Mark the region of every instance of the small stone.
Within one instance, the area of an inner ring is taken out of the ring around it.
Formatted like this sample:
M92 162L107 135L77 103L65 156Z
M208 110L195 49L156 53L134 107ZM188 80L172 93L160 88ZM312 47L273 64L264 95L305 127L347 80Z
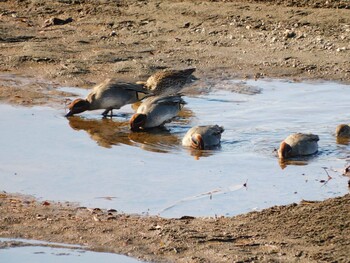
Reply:
M49 206L51 204L47 201L45 201L41 204L44 206Z
M70 17L66 19L62 19L54 17L49 19L44 22L44 26L42 27L47 27L55 25L63 25L69 23L73 21L74 20Z
M290 30L286 30L284 33L284 35L286 39L295 37L296 35L296 33L295 32Z
M46 217L42 215L38 214L36 215L36 219L41 220L42 220L46 219Z

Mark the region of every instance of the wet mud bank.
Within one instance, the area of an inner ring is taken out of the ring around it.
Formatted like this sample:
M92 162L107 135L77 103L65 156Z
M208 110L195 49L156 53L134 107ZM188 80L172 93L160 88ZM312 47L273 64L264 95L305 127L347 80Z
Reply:
M0 236L5 237L11 237L42 240L88 246L90 250L126 254L146 261L161 262L249 262L253 261L270 262L347 262L349 254L350 243L348 238L350 234L349 215L350 198L349 194L342 197L327 200L322 202L304 201L297 205L279 206L234 217L201 218L185 217L174 219L121 214L114 210L104 210L81 207L68 203L56 203L48 201L39 202L29 197L1 193L1 205Z
M1 46L0 71L36 76L65 85L77 85L89 87L93 84L112 76L136 80L143 79L158 69L196 67L198 76L215 82L216 78L257 78L264 77L320 79L342 81L350 81L349 43L350 33L349 3L345 1L270 1L266 3L251 1L127 1L121 2L80 0L82 1L2 1L0 5L1 27L0 40Z

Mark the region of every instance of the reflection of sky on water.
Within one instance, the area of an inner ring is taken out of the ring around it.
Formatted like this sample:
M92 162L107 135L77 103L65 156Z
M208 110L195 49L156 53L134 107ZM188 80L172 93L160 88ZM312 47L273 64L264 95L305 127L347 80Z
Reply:
M348 193L346 178L336 171L342 170L349 159L349 143L337 141L333 134L338 123L349 123L348 106L350 99L349 86L332 83L294 83L279 81L248 81L247 86L257 87L260 92L255 94L239 93L227 91L235 82L226 82L221 90L198 96L184 98L187 104L179 119L166 125L166 129L149 132L131 133L128 128L128 120L133 111L129 105L115 112L116 118L102 120L99 111L85 113L70 119L64 118L64 111L41 107L25 108L0 105L2 129L0 139L0 172L1 190L31 194L43 199L77 201L83 205L110 208L132 213L145 213L156 214L162 211L161 215L168 217L187 215L233 215L278 204L285 204L306 199L320 200ZM280 163L276 157L274 150L285 137L294 132L311 132L320 135L319 147L320 151L316 156ZM180 146L182 137L192 125L217 124L225 127L221 148L213 151L197 152ZM328 167L333 178L325 185L320 182L328 178L323 167ZM116 196L110 200L96 197ZM248 187L239 187L246 182Z
M133 263L142 262L126 256L116 254L97 252L86 251L86 250L75 248L73 246L59 243L48 243L41 241L29 240L21 239L19 242L18 239L14 239L0 238L0 242L17 242L18 246L0 249L0 261L8 263L21 263L19 262L32 263L42 262L49 263L77 263L82 262L86 263L105 262L114 262ZM59 247L47 247L50 244Z

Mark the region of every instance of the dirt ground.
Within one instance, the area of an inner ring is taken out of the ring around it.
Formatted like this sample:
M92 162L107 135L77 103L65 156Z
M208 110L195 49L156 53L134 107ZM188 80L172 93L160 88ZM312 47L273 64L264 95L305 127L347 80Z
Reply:
M349 262L350 240L350 195L321 202L304 202L287 206L272 207L261 212L254 212L234 217L202 218L185 217L178 219L165 219L158 217L148 217L120 214L112 210L107 211L76 206L68 203L37 202L33 198L3 193L0 197L0 237L23 238L84 245L91 250L126 254L143 260L155 262ZM0 242L0 248L19 245L17 242Z
M211 1L174 1L50 0L0 0L0 102L32 106L42 104L60 107L66 103L67 94L55 88L61 86L75 86L87 88L111 76L130 81L144 80L155 71L170 68L197 67L195 75L200 78L193 87L205 89L216 88L215 83L229 79L263 78L314 79L329 80L350 83L350 4L348 0L325 0ZM0 196L0 237L26 238L85 245L92 250L127 254L144 260L160 262L350 262L350 194L321 202L306 202L273 208L234 217L165 219L157 217L144 217L81 207L67 203L39 202L30 197L2 192ZM0 247L15 246L17 242L1 242Z

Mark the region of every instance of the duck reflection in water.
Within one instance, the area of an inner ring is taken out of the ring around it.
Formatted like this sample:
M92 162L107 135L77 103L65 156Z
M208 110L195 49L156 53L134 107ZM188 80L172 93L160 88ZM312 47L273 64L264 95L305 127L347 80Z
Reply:
M336 143L342 145L349 145L350 143L350 137L336 137Z
M155 152L169 152L171 151L180 144L180 139L175 135L170 133L170 131L164 128L155 129L145 132L132 133L129 129L128 121L117 121L110 119L88 119L77 116L69 117L69 124L73 129L78 131L83 130L87 132L92 140L96 141L99 146L107 148L111 148L112 146L121 144L139 147L145 150Z
M73 129L78 131L83 130L87 132L92 140L96 141L99 146L107 148L111 148L114 144L115 145L121 144L130 145L134 144L129 140L128 135L128 122L122 122L114 121L111 119L88 119L76 116L67 119L69 120L69 124Z
M171 133L167 128L163 127L159 127L151 129L146 131L136 132L138 133L133 132L129 132L128 135L129 140L142 149L148 151L166 153L171 152L178 148L180 143L180 138L174 134Z
M280 166L282 170L286 168L288 165L303 166L307 165L308 164L308 160L304 159L306 160L296 159L278 159L279 166ZM311 157L307 158L310 159L310 158Z
M203 157L208 157L213 155L217 153L221 148L221 146L215 146L217 147L206 150L201 150L192 148L188 148L186 149L190 155L194 157L195 160L198 160Z

